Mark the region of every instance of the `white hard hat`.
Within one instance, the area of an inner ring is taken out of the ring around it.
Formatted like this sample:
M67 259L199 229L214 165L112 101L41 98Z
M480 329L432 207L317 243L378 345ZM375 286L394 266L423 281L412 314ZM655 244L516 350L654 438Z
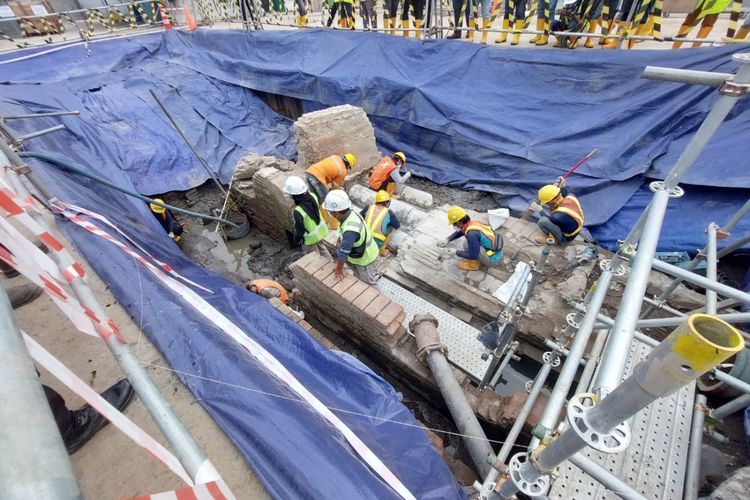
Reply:
M302 194L306 192L308 188L305 182L302 178L295 176L289 176L286 181L283 190L286 194L291 195L298 195Z
M331 190L327 195L324 202L324 208L329 211L338 212L348 210L351 206L351 202L345 191L338 189L334 190Z
M564 6L567 6L575 3L579 0L564 0L563 3Z

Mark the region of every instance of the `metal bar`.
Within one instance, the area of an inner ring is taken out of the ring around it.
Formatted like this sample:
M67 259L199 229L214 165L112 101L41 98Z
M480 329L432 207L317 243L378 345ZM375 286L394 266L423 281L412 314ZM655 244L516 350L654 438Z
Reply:
M16 143L20 144L21 143L27 140L48 134L54 132L65 129L65 125L61 124L45 129L29 133L25 135L19 136L16 139Z
M677 310L671 307L664 302L660 302L657 300L646 297L644 297L644 302L648 303L652 307L656 309L660 309L670 313L676 316L684 318L688 316L688 314Z
M173 449L177 457L196 484L220 479L218 472L204 454L157 388L128 345L120 342L113 334L105 343L133 386L145 406ZM69 283L81 303L90 310L106 325L110 320L107 313L85 281L76 275ZM17 193L23 198L29 196L28 190L24 186L15 170L7 169L8 177ZM32 171L25 175L36 189L48 200L54 197ZM22 167L23 161L5 144L0 141L0 152L4 153L13 166ZM30 216L43 227L47 227L47 223L39 213L29 212ZM63 265L58 252L50 252L50 256L59 267Z
M3 497L12 500L22 500L37 498L81 499L82 495L77 484L67 452L34 366L27 352L14 315L12 305L4 287L0 284L0 381L0 425L4 429L0 434L0 448L4 457L0 461L0 488Z
M746 304L750 304L750 294L740 291L726 285L709 280L706 278L676 266L654 259L652 262L653 269L682 279L700 286L704 288L713 290L719 294L739 301Z
M62 112L52 112L46 113L26 114L20 115L0 116L0 119L6 120L19 119L35 118L52 117L61 116L80 115L80 111L66 111Z
M724 309L728 309L733 308L741 304L740 302L734 299L725 299L717 302L717 311L720 311ZM689 312L688 315L690 314L705 313L705 306L694 310ZM722 316L727 316L730 314L719 315ZM733 321L727 321L731 323Z
M699 488L700 466L701 451L703 439L704 426L706 407L706 397L701 394L697 394L695 399L689 445L685 479L684 482L684 498L687 500L697 500Z
M518 344L517 342L513 342L509 347L506 352L499 366L492 377L488 385L488 386L493 388L497 385L502 374L505 369L515 354Z
M641 77L646 79L666 81L689 84L700 84L714 87L718 87L728 80L732 79L734 75L730 73L718 73L702 71L678 69L661 67L647 66L642 72Z
M577 393L587 392L593 377L609 333L609 327L606 329L599 329L597 332L594 343L591 349L583 371L581 375L575 392Z
M658 318L637 320L636 328L650 328L676 326L684 321L684 317L670 317L668 318ZM750 322L750 313L733 313L729 314L722 314L714 315L718 318L732 324L746 322ZM696 311L693 313L701 313L704 311Z
M712 412L711 416L721 420L729 416L750 406L750 394L744 394L716 409Z
M717 281L717 231L718 227L715 223L710 223L707 229L707 261L706 278L715 282ZM705 293L706 307L706 313L712 315L716 315L717 311L717 297L716 292L710 289L706 289Z
M566 357L570 355L569 350L563 347L557 343L550 339L545 339L544 342L545 346L549 348L554 350L560 354ZM582 358L579 361L580 366L585 366L586 362Z
M572 463L619 497L626 500L645 500L645 497L635 490L629 485L598 464L581 453L576 453L567 460Z

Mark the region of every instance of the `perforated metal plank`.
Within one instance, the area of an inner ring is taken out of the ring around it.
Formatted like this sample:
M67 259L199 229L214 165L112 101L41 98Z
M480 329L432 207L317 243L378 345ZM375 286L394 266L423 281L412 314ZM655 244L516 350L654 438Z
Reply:
M438 332L442 341L448 349L448 360L455 366L476 379L482 379L491 360L482 360L481 356L484 351L484 347L477 339L479 331L420 297L385 278L381 278L378 283L378 287L381 293L401 305L406 313L406 317L403 324L407 328L409 323L416 314L425 313L432 314L438 321Z
M695 393L695 385L691 384L669 398L662 398L640 412L631 420L632 440L626 452L615 455L607 455L588 449L584 454L649 499L660 500L681 499L685 473L693 404ZM565 462L558 470L558 476L552 486L549 497L555 499L612 499L619 498L572 464ZM635 341L627 362L625 376L631 375L632 368L650 352L651 348Z

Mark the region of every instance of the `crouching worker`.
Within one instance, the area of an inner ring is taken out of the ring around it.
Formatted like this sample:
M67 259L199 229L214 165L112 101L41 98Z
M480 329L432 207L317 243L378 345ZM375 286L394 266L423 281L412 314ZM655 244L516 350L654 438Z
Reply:
M565 179L560 177L551 185L544 186L538 190L538 200L540 204L548 206L549 214L541 216L538 222L538 226L543 233L534 237L537 243L544 244L549 237L553 238L558 245L564 245L576 238L584 226L584 215L578 199L567 190Z
M455 251L455 255L461 259L457 264L460 269L468 271L479 270L480 262L488 266L497 265L502 259L503 238L500 233L492 230L492 228L480 222L472 220L466 211L462 207L454 206L448 210L448 221L456 230L447 240L439 243L439 247L445 247L448 243L462 237L466 237L466 244L464 250Z
M388 248L388 244L393 231L400 228L400 223L394 212L389 209L391 197L386 191L378 191L375 197L375 203L364 209L360 213L371 231L379 250L380 256L387 256L391 253Z
M289 298L288 293L284 287L279 283L275 281L267 279L257 279L251 281L246 284L246 288L251 292L267 299L278 298L283 304L288 305Z
M182 223L178 223L170 211L164 207L150 202L149 206L151 211L163 228L175 242L179 242L184 231ZM154 201L163 204L165 203L163 199L155 198Z
M319 199L315 194L310 192L304 180L295 176L291 176L285 181L284 192L292 197L295 207L293 211L293 216L295 224L293 239L294 246L301 245L305 254L315 252L327 258L331 257L323 242L329 231L328 227L321 213Z
M368 180L368 184L370 188L376 191L383 190L397 199L397 194L402 188L411 175L406 166L406 158L404 152L395 152L392 158L388 156L384 156L378 164L373 169Z
M347 194L342 190L331 190L325 199L324 208L340 223L339 230L339 242L336 254L337 259L334 274L337 280L342 280L344 276L343 267L346 262L355 270L359 279L370 285L375 285L377 281L377 262L379 255L378 247L369 228L359 213L351 209L351 202Z
M342 187L345 179L348 174L356 165L357 160L355 154L347 153L341 156L337 155L332 155L310 166L306 171L306 178L312 192L317 196L318 200L324 201L330 189L338 189ZM330 217L327 211L323 210L322 215L331 228L334 229L338 227L334 218Z

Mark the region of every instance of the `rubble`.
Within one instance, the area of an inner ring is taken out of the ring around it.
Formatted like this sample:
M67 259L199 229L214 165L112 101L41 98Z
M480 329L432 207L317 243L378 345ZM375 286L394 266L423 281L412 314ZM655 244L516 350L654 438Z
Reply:
M281 171L289 172L295 169L295 163L290 161L270 156L263 156L251 153L242 157L237 164L234 171L233 178L235 182L247 180L251 180L258 171L264 168L271 167Z

